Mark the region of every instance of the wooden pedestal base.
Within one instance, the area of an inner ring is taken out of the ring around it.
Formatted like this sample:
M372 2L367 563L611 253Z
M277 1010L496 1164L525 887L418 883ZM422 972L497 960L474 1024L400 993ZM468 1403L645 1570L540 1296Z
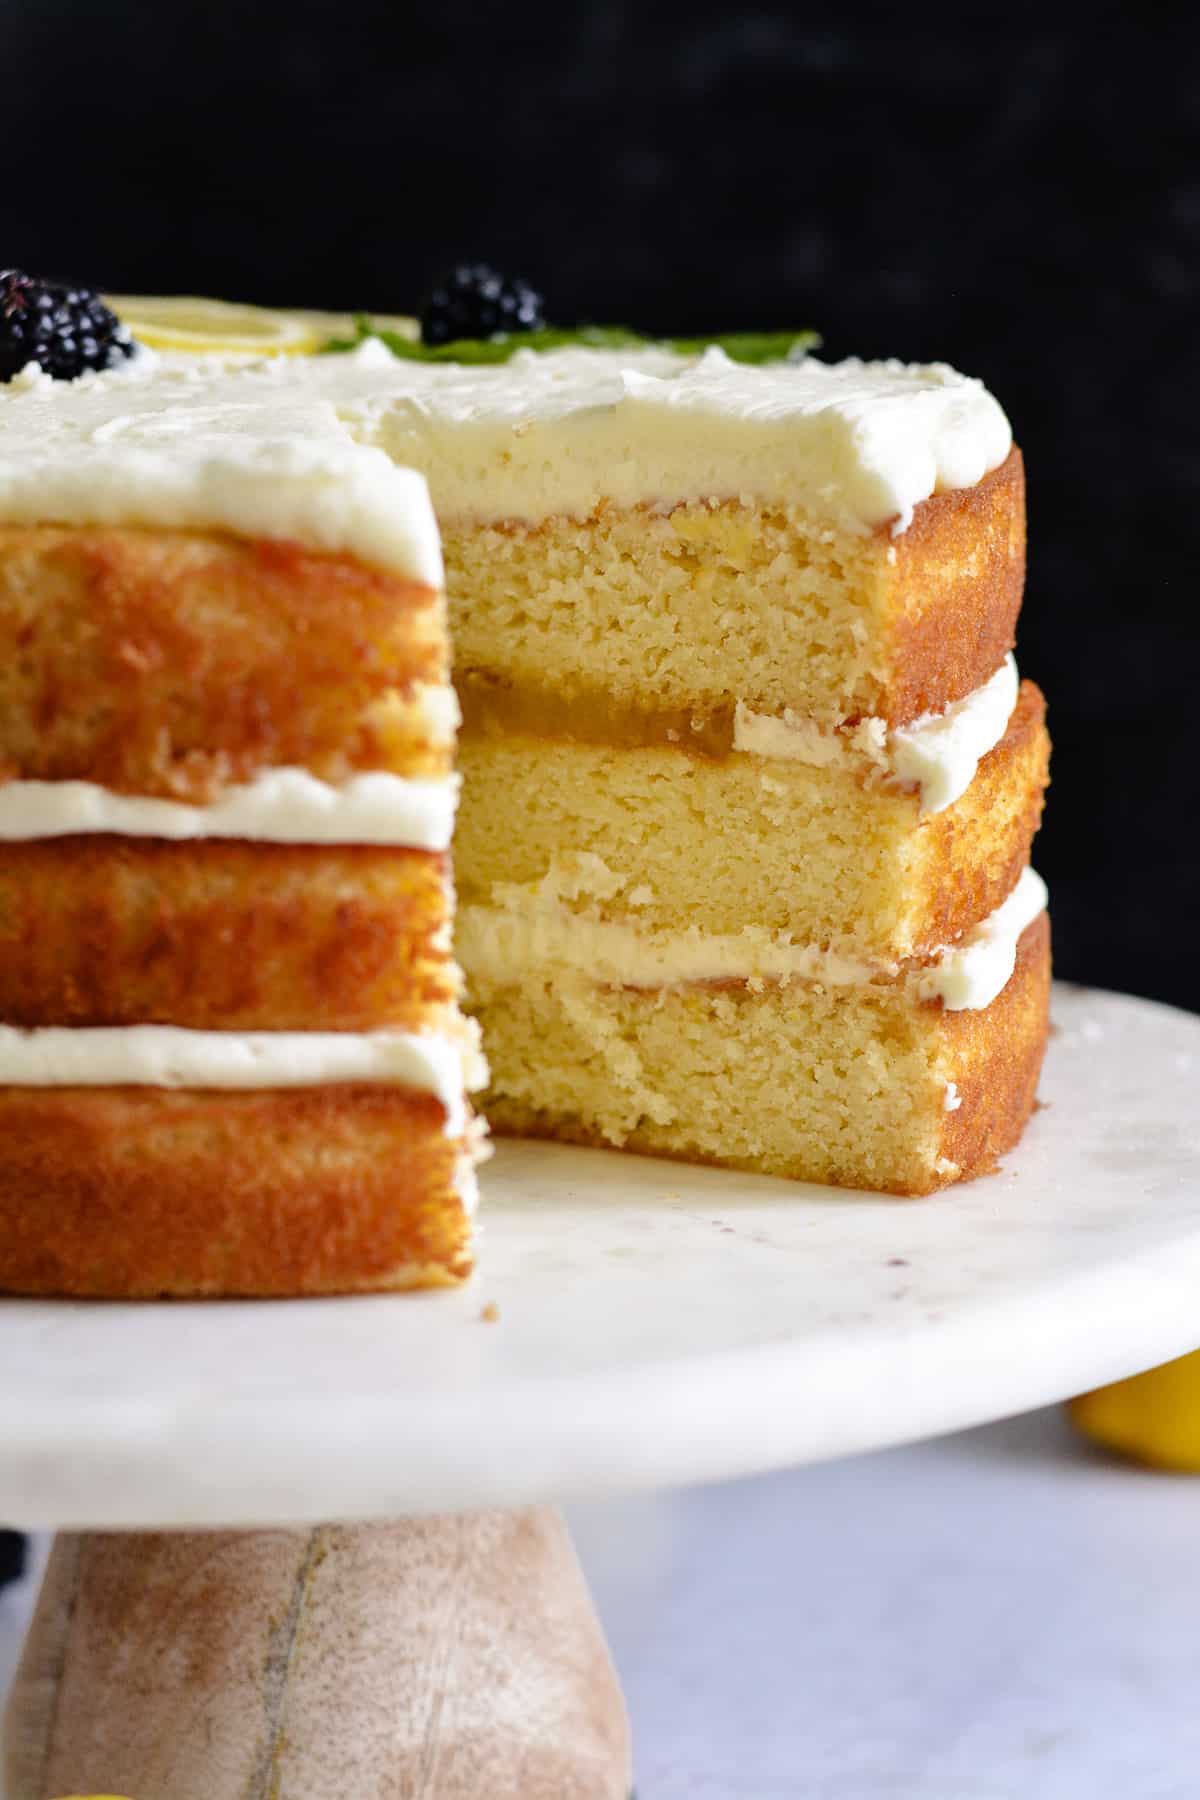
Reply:
M277 1531L63 1536L57 1540L7 1713L4 1740L7 1800L52 1800L65 1795L124 1795L136 1800L628 1800L629 1734L620 1692L566 1529L556 1512L533 1509L381 1524Z

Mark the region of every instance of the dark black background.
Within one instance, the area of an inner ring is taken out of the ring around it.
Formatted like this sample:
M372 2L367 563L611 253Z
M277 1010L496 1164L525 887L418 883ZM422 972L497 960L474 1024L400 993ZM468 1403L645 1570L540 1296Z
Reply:
M234 7L173 0L12 0L0 14L5 159L3 260L127 290L200 292L286 303L406 310L446 263L483 254L543 285L555 320L604 319L666 330L817 324L830 352L945 359L985 378L1007 406L1027 456L1031 485L1031 573L1020 643L1022 667L1049 692L1056 776L1037 861L1052 882L1059 973L1200 1007L1200 852L1197 848L1200 445L1200 32L1192 7L858 6L566 5L277 1Z

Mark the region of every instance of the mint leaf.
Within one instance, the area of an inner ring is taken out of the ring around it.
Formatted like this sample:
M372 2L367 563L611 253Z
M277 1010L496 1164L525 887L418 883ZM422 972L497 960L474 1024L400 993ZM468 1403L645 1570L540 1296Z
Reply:
M488 339L466 339L432 347L385 329L374 328L368 315L358 315L355 320L356 336L351 339L332 339L321 348L324 353L343 353L355 349L367 338L376 337L399 359L427 363L482 365L506 363L520 348L540 352L567 347L606 349L664 348L685 355L697 355L715 345L734 361L749 364L797 361L822 342L818 333L811 330L767 333L734 333L707 337L650 339L626 327L587 325L571 329L545 328L528 332L497 335Z
M671 348L682 354L700 354L707 348L718 347L733 361L748 364L799 361L810 350L820 346L821 338L816 331L807 330L795 332L750 333L733 333L709 337L667 339Z

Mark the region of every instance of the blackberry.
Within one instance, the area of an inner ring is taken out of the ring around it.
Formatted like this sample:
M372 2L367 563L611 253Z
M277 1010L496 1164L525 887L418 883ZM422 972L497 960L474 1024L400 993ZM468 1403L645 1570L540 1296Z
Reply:
M499 333L530 332L544 327L543 297L523 280L504 276L484 263L459 265L435 285L425 301L420 314L422 343L435 346L462 339L488 339Z
M135 347L132 336L94 291L37 280L19 270L0 270L0 382L7 382L33 361L55 379L71 380L89 370L104 370L132 355Z

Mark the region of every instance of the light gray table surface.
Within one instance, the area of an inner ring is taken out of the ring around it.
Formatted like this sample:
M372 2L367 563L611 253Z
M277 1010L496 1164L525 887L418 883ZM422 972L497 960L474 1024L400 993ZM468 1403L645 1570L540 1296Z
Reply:
M571 1510L571 1519L622 1673L636 1730L639 1800L1195 1800L1200 1793L1200 1481L1148 1473L1107 1461L1076 1443L1053 1411L937 1441L753 1481ZM0 1687L8 1680L31 1593L0 1599Z

